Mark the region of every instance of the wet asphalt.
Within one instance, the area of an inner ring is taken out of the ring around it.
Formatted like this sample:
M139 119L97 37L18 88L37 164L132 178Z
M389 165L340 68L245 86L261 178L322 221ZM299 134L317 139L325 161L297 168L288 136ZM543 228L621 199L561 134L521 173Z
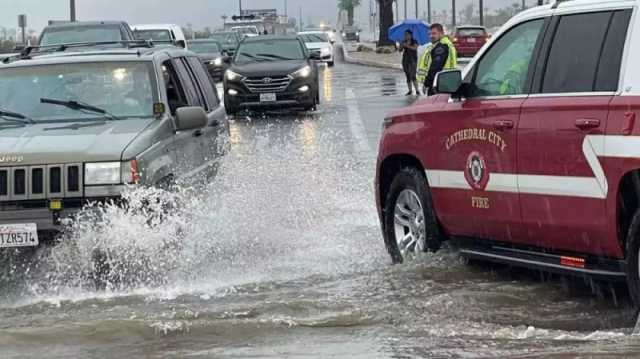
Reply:
M385 112L411 104L416 98L407 97L403 75L397 71L358 66L338 61L334 68L322 67L320 75L322 104L316 113L243 114L231 120L231 153L222 162L217 178L204 189L179 192L181 207L174 215L156 227L146 227L144 215L127 213L118 208L107 208L101 223L83 226L61 238L62 244L25 254L7 254L1 261L4 269L0 277L0 357L97 358L149 357L154 358L359 358L640 357L640 342L630 334L635 321L622 289L503 267L464 263L453 245L400 266L392 266L383 245L374 204L373 187L375 160ZM98 237L123 265L124 285L97 292L83 272Z

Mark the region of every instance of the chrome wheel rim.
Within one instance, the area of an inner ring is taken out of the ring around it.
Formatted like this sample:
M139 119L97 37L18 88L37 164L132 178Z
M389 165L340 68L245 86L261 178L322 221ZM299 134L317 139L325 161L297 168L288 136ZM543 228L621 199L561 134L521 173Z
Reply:
M399 195L396 201L394 212L394 222L395 238L398 249L403 258L410 257L425 251L426 247L426 230L423 206L418 195L415 191L408 189L404 189Z

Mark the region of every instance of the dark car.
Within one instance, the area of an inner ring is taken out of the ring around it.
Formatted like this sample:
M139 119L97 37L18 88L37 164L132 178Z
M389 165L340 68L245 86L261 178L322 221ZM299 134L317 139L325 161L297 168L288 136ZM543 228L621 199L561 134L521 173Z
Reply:
M314 61L319 59L319 53L310 54L304 43L298 38L294 36L278 36L268 35L258 37L246 38L240 44L224 77L225 108L228 114L234 114L243 109L269 108L273 109L292 108L300 108L306 111L316 108L319 103L318 67Z
M98 22L73 22L56 24L48 26L42 31L39 40L39 46L62 44L101 42L133 41L136 39L133 32L130 27L126 22L118 21L102 21Z
M488 40L489 36L485 28L481 26L461 26L456 28L453 39L459 57L474 57L476 54Z
M217 81L221 81L225 70L227 69L228 65L224 60L223 49L221 44L217 40L203 39L199 39L197 40L188 40L188 46L189 50L197 54L207 68L212 78Z
M227 32L217 32L212 34L209 39L218 41L222 46L223 51L229 56L233 56L241 40L241 36L237 32L233 31L229 31Z

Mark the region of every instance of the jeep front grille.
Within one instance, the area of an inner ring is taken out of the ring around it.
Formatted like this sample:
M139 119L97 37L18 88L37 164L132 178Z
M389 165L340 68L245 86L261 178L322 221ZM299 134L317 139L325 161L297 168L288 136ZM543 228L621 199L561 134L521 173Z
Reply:
M254 93L275 93L282 92L287 89L292 80L290 76L279 76L277 77L259 77L245 78L243 81L249 90Z
M14 201L59 198L75 198L83 196L83 177L82 164L60 164L58 165L50 165L15 167L0 167L0 201Z

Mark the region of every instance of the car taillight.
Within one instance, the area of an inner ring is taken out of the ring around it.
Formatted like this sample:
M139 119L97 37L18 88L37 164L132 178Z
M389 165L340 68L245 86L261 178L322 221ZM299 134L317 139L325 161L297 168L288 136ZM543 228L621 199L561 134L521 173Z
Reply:
M453 40L454 44L456 42L458 42L458 38L456 37L455 36Z

